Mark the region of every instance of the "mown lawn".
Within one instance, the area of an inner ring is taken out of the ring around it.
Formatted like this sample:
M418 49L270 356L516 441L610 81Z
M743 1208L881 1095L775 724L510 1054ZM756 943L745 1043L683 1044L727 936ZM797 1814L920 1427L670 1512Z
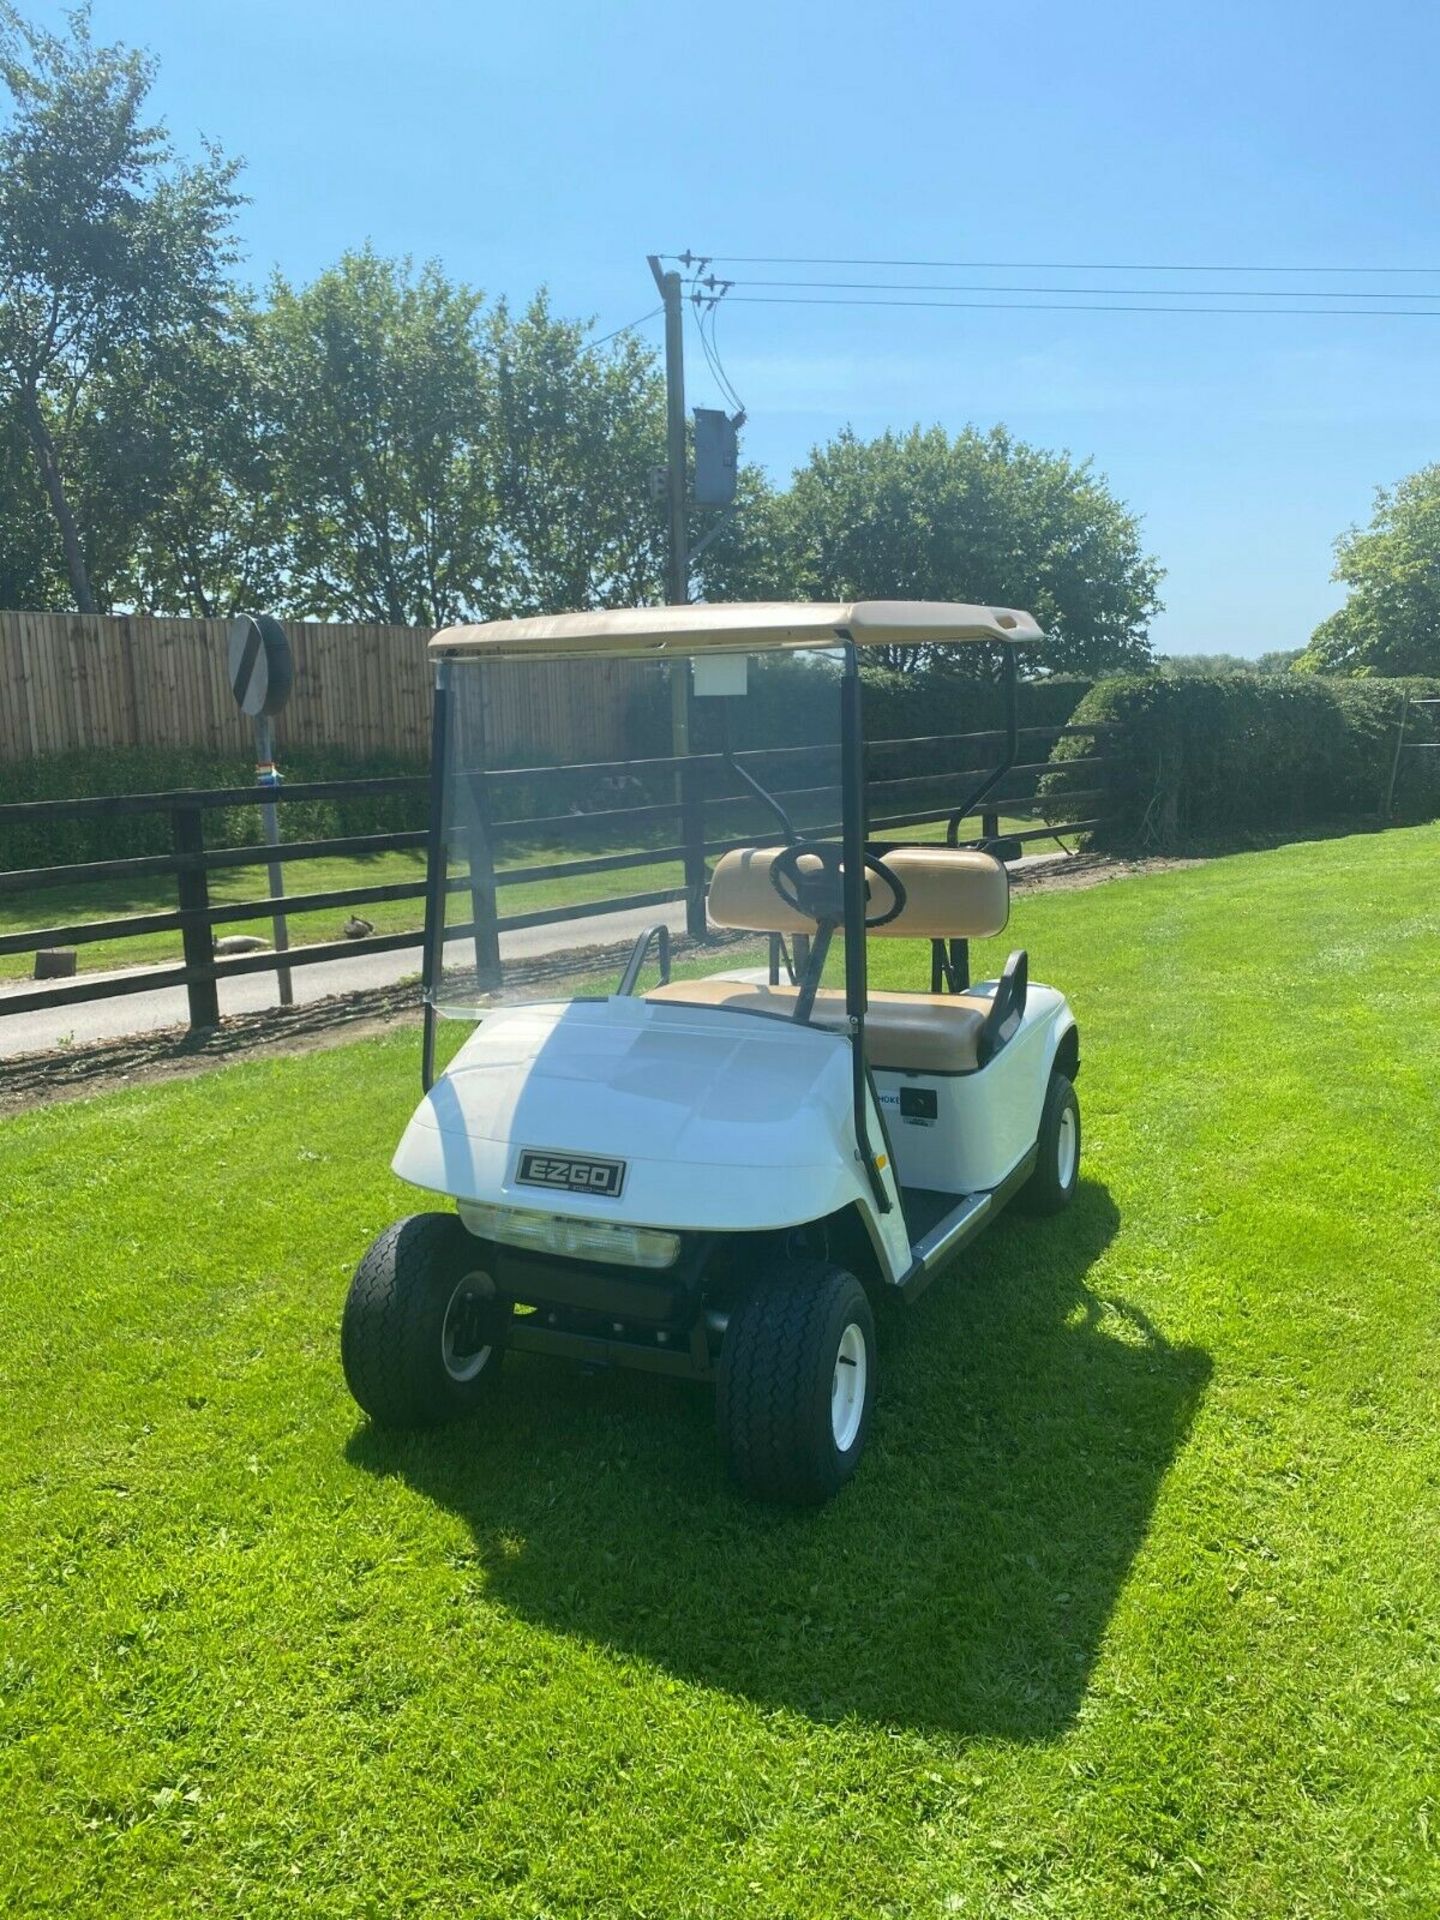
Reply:
M354 1411L339 1375L336 1329L350 1267L372 1234L412 1201L385 1169L418 1087L412 1034L35 1112L0 1127L0 1405L0 1911L17 1915L634 1916L1379 1916L1429 1920L1440 1910L1440 1205L1440 828L1285 849L1018 903L1011 934L1072 995L1083 1028L1086 1184L1062 1221L1003 1220L915 1310L884 1316L882 1405L863 1474L830 1509L805 1515L750 1507L723 1480L705 1393L634 1375L593 1378L512 1356L497 1405L475 1424L420 1441L381 1438ZM888 984L919 980L922 952L881 945Z
M164 875L154 879L105 881L23 895L0 896L0 932L172 909L176 906L174 878ZM499 889L500 913L509 915L684 885L680 863L659 863L639 868L522 883ZM425 880L425 852L401 850L366 856L318 859L286 864L286 887L294 894ZM380 934L420 928L424 917L423 897L288 914L288 934L291 947L341 939L351 914L363 916ZM101 940L77 948L78 967L84 971L181 961L183 948L178 930ZM252 901L267 898L266 869L262 867L218 869L209 876L213 903ZM216 939L233 932L272 938L269 918L215 923ZM0 979L28 977L33 969L33 953L0 955ZM579 847L531 852L515 865L580 859L595 849ZM456 896L451 923L463 917L460 896Z

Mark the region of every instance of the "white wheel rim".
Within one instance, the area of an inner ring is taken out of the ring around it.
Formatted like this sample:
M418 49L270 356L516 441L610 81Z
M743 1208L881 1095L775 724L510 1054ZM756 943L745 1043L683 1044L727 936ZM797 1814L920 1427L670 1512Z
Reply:
M868 1368L868 1354L863 1331L857 1323L851 1322L846 1327L840 1340L832 1382L831 1405L832 1434L837 1451L843 1454L853 1446L860 1427L865 1404Z
M476 1301L488 1305L495 1296L494 1282L486 1272L476 1271L464 1276L457 1284L450 1297L442 1325L442 1361L447 1375L457 1383L465 1383L477 1377L489 1361L492 1350L491 1343L475 1348L470 1345L470 1326Z
M1060 1117L1057 1141L1057 1177L1062 1189L1070 1186L1075 1174L1078 1155L1078 1133L1075 1112L1067 1105Z

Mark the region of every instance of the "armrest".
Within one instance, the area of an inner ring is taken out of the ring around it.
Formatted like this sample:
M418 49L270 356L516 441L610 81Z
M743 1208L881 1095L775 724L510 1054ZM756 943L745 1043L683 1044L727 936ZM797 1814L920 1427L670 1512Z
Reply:
M1024 1014L1028 995L1028 954L1026 950L1015 950L1007 958L977 1044L977 1061L982 1068L1016 1032Z

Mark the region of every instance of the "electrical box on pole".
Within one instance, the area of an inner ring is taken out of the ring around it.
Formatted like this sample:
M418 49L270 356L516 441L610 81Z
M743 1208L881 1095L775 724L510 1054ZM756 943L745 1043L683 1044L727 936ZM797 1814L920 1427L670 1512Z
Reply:
M694 503L702 507L725 507L732 503L736 495L738 442L737 422L721 409L695 408L694 413Z

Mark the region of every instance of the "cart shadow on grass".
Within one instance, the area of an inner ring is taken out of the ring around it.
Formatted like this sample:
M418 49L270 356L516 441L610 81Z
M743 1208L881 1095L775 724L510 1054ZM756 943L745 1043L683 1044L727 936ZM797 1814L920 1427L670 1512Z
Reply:
M1168 1468L1185 1441L1211 1370L1203 1350L1171 1344L1135 1310L1089 1289L1085 1276L1113 1238L1119 1217L1105 1187L1084 1180L1067 1215L1044 1221L1007 1217L911 1310L889 1304L880 1321L882 1392L870 1445L858 1479L824 1510L797 1512L755 1506L729 1487L713 1437L713 1398L706 1389L633 1373L594 1375L512 1355L492 1405L465 1425L411 1438L360 1427L346 1449L352 1463L378 1475L394 1475L469 1524L486 1599L534 1622L714 1688L830 1723L847 1717L976 1737L1051 1739L1073 1721Z

